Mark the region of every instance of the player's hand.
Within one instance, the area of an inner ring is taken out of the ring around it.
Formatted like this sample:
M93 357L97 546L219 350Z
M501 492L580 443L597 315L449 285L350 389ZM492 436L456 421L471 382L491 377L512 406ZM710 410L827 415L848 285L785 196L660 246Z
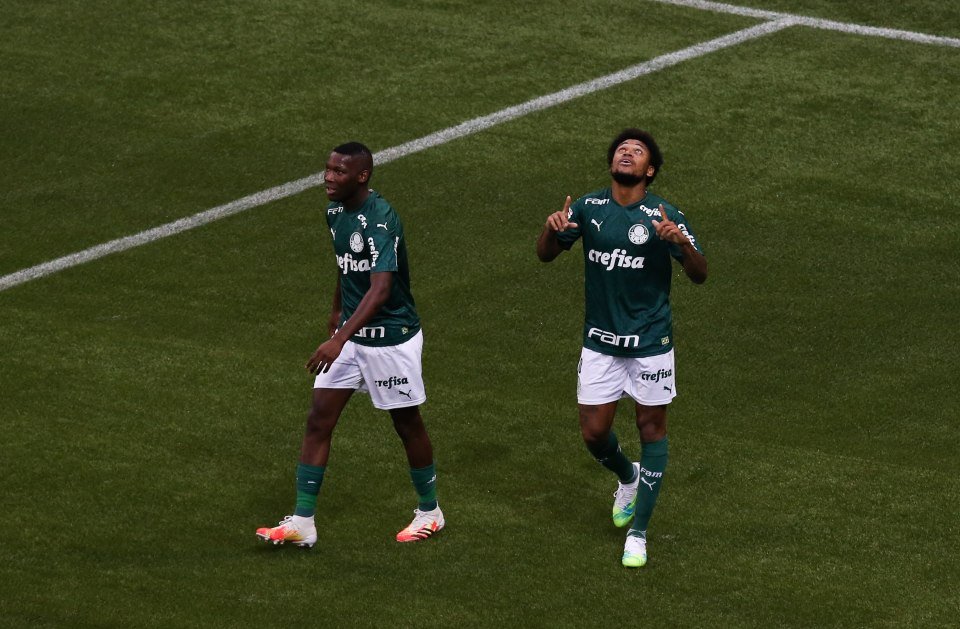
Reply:
M562 211L555 212L548 216L545 226L554 232L559 232L564 231L570 228L577 228L578 224L569 221L570 215L571 196L567 196L564 206Z
M320 345L307 362L306 367L307 371L315 375L328 372L333 363L342 351L343 346L343 342L335 338L331 338Z
M652 223L659 238L678 245L683 245L689 243L689 239L679 228L676 224L668 218L664 207L661 203L659 210L662 218L659 220L653 220Z

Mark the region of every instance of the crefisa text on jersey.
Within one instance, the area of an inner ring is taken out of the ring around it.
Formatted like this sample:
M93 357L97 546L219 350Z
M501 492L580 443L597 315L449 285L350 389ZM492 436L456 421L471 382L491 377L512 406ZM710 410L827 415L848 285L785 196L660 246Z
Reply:
M589 261L602 264L608 272L616 267L624 268L637 269L643 268L644 261L644 257L626 255L627 251L618 248L610 252L603 252L592 249L589 250L587 256Z
M370 260L364 259L356 260L349 252L342 256L337 255L337 263L343 274L345 275L349 272L369 272L371 268Z

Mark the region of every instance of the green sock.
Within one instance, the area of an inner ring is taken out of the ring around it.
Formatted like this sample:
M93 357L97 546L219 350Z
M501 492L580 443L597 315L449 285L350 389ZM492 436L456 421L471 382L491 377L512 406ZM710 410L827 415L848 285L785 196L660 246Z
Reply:
M297 469L296 479L297 495L294 515L305 517L311 517L315 515L317 499L322 483L325 470L325 466L315 466L299 463Z
M628 483L633 481L635 476L635 470L632 463L622 452L615 434L612 430L608 436L607 442L603 444L589 443L586 444L588 449L597 461L617 475L621 483Z
M414 487L419 498L419 503L418 508L422 511L430 511L438 507L436 484L436 475L435 466L432 462L430 465L420 468L410 468L410 474Z
M631 528L630 534L637 532L645 534L651 516L662 485L663 477L668 461L668 440L666 436L659 441L642 444L641 469L640 483L638 487L638 498L636 510Z

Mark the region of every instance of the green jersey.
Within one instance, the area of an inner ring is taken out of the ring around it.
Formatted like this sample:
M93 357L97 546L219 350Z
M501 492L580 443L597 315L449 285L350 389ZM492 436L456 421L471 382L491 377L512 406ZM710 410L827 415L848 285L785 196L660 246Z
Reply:
M583 238L585 293L584 347L607 355L637 357L661 354L673 349L672 321L669 297L672 276L671 257L680 259L681 248L658 238L652 221L661 219L659 205L663 205L669 219L674 221L698 251L702 251L683 213L657 195L648 192L641 201L625 207L614 201L609 187L578 198L570 207L570 221L579 225L556 234L560 245L568 250L578 238Z
M337 265L340 269L341 325L355 312L360 302L371 286L370 273L385 272L394 273L391 291L387 301L368 323L350 339L356 343L368 346L386 346L399 344L413 337L421 327L410 285L408 262L403 227L395 210L380 194L370 189L370 195L357 210L346 210L342 204L332 202L327 206L326 219L332 236Z

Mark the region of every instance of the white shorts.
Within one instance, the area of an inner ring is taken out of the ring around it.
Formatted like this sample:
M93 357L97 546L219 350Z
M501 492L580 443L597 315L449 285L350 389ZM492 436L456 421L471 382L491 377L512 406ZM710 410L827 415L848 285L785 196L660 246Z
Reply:
M422 329L412 338L398 345L379 347L366 346L347 341L344 345L341 353L326 373L321 373L316 376L314 388L343 389L353 389L370 394L374 407L384 410L407 407L422 404L426 399L422 375L421 358L423 340Z
M641 358L612 356L599 353L583 347L578 368L578 382L577 391L578 403L586 405L598 405L616 401L625 396L629 396L641 404L649 406L668 404L676 396L674 354L673 349L663 354Z

